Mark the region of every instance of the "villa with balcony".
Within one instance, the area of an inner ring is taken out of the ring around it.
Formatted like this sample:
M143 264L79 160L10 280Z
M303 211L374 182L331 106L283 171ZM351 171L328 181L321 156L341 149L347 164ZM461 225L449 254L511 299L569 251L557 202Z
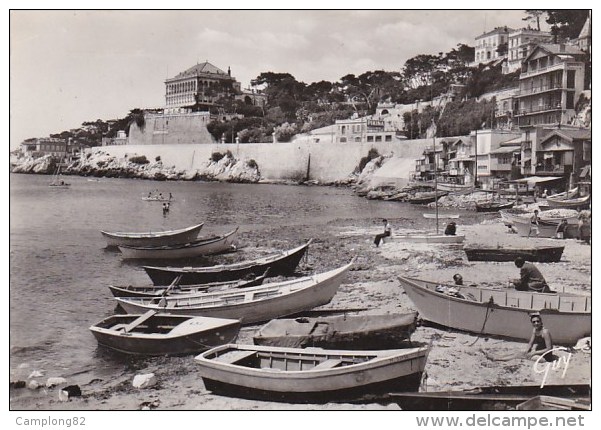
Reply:
M536 154L536 159L535 174L538 176L559 176L569 179L571 174L579 175L582 169L587 165L591 164L591 129L566 129L562 128L553 130L540 140L540 147Z
M561 44L543 44L538 46L523 60L520 78L520 89L518 97L519 105L515 116L517 123L520 127L537 125L568 124L575 115L575 105L581 92L584 88L584 61L586 54L574 47Z

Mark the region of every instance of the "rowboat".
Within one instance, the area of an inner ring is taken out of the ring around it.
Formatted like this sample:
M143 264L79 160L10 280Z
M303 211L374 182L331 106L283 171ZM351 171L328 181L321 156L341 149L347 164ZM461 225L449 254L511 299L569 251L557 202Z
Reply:
M253 338L253 342L259 345L305 348L310 346L326 348L371 350L400 348L406 345L416 328L417 312L404 314L356 315L345 315L328 317L285 319L274 319L261 328Z
M348 401L367 394L385 393L391 390L418 391L429 351L429 347L371 351L343 350L330 350L318 348L289 348L265 346L228 344L214 348L195 357L202 379L207 390L219 395L280 402L297 403L319 403Z
M162 246L186 243L195 240L204 223L203 223L180 229L164 231L136 233L137 232L113 232L101 231L101 234L106 238L108 247L125 246Z
M144 201L161 202L171 202L175 201L175 199L167 197L142 197L143 202Z
M511 225L515 230L519 236L528 237L538 236L544 238L554 238L556 235L556 230L560 220L547 220L539 219L538 228L539 234L537 235L532 229L532 225L529 218L517 218L513 220ZM578 226L573 224L569 224L564 232L564 238L574 238L578 237Z
M575 198L578 194L579 189L577 188L579 187L574 187L567 192L563 192L545 197L548 199L558 200L569 199Z
M513 207L516 201L508 202L500 202L496 201L494 202L476 202L475 204L477 212L496 212L502 209L509 209Z
M467 286L445 285L413 278L399 277L400 282L408 296L415 305L423 319L451 328L470 332L523 340L529 340L532 334L529 313L536 311L540 312L544 326L551 332L554 343L572 345L579 339L591 334L591 314L592 302L589 296L561 293L553 294L519 291L512 289L498 290Z
M457 219L461 216L458 214L438 214L438 218L441 219ZM422 213L423 217L427 219L436 219L437 216L436 213Z
M261 285L266 277L267 271L263 275L256 277L251 277L246 279L226 282L218 282L206 284L188 285L175 285L174 287L149 285L147 286L119 286L109 285L109 288L114 297L159 297L165 295L188 295L203 292L232 289L238 289Z
M268 277L283 276L288 276L293 274L312 241L312 239L305 244L296 248L250 261L246 261L232 264L203 267L164 267L142 266L155 285L169 285L177 276L182 275L178 285L201 284L205 283L229 281L243 278L252 274L256 276L263 273L269 268Z
M430 233L424 233L420 234L394 234L392 237L393 239L407 242L416 243L432 243L449 244L453 244L462 243L465 239L465 235L449 235Z
M449 192L459 194L470 192L475 188L472 184L459 184L444 182L437 182L437 189L444 192Z
M220 253L236 249L235 244L237 237L238 227L236 229L223 235L198 239L188 243L160 246L135 246L121 245L118 247L121 252L124 259L168 259L189 258Z
M186 316L156 313L152 311L145 314L114 315L106 318L89 328L100 345L122 353L136 355L179 355L197 353L213 347L235 341L240 328L240 321L233 319L224 319Z
M497 246L473 245L467 245L463 247L469 261L513 261L518 257L522 257L525 261L540 262L556 262L560 261L565 246L537 246L515 247L504 246L504 247Z
M408 202L412 204L427 204L431 203L436 202L439 198L448 194L448 192L436 192L432 191L434 192L420 193L416 196L408 198Z
M587 208L590 203L590 196L586 196L582 197L569 199L556 199L550 198L552 199L547 198L546 202L548 207L553 209L554 208L568 208L572 209L583 208Z
M311 276L242 289L178 296L172 296L157 298L149 298L119 297L115 298L123 309L129 313L137 313L152 309L175 314L240 319L243 324L267 321L275 318L291 315L329 303L335 294L353 262L334 270Z
M466 390L423 392L410 392L390 393L386 399L398 404L402 410L425 411L448 411L487 410L515 410L518 405L538 395L559 396L575 400L581 400L590 399L591 393L591 387L587 384L563 385L541 385L492 386L482 387Z

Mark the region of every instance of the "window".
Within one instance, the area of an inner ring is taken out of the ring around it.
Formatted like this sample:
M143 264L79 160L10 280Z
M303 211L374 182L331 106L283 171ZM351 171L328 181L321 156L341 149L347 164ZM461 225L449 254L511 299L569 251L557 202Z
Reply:
M575 71L573 70L568 70L567 73L567 88L575 88Z
M367 142L373 142L374 140L373 136L367 136Z
M375 140L376 142L380 142L382 141L382 137L381 135L377 135L376 137L375 135Z
M385 137L385 141L387 142L391 142L392 140L392 135L386 135Z
M357 136L356 136L354 140L355 142L359 142L361 141L361 137Z
M341 137L340 139L340 143L345 143L347 142L347 138L345 137Z

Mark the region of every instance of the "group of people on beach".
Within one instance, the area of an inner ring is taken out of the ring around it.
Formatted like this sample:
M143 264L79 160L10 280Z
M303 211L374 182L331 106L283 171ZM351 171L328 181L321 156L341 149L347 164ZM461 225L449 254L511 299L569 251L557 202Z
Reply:
M547 328L545 328L541 316L539 312L530 313L530 318L533 329L532 334L525 352L509 357L494 358L489 356L490 359L501 360L505 360L522 357L533 359L537 359L542 358L548 362L557 360L558 357L549 352L553 350L553 343L551 334ZM540 270L532 262L527 262L521 257L517 257L514 262L515 266L520 270L520 278L510 281L510 286L514 288L518 291L527 291L537 293L555 293L549 286ZM384 232L376 235L374 242L377 248L384 238L391 236L392 227L387 219L383 219ZM540 219L538 216L538 210L535 210L531 220L532 229L538 236L538 223ZM446 227L444 235L456 235L456 222L449 222ZM461 274L457 273L453 275L454 286L458 287L463 286L463 278ZM558 226L558 233L561 233L561 239L567 227L567 220L564 219Z

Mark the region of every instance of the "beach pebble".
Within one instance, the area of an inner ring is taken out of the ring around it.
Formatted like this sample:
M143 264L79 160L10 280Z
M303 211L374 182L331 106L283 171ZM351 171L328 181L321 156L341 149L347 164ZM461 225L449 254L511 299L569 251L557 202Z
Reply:
M50 387L49 388L54 386L66 383L67 381L65 378L61 377L49 377L46 383L46 387Z
M156 384L157 381L155 376L153 372L148 374L144 374L136 375L133 380L133 386L136 388L147 388L152 386Z
M70 398L75 397L79 397L82 395L80 387L77 385L73 385L65 387L63 389L59 390L59 400L65 402L65 401L69 401Z

